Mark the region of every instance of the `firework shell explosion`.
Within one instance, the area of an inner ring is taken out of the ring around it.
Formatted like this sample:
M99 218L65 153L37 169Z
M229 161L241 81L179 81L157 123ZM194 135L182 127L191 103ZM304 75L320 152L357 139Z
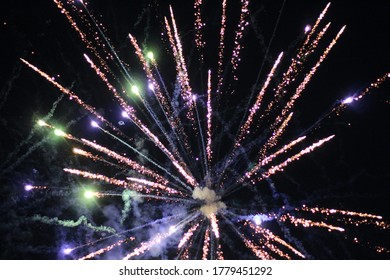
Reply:
M181 27L176 6L168 6L155 17L161 25L160 35L162 48L156 51L147 47L146 39L129 33L126 40L131 49L123 56L105 34L109 33L91 11L87 2L52 0L83 44L83 58L91 73L97 74L96 89L91 98L86 98L72 86L66 86L54 72L33 59L21 58L22 62L53 86L55 90L87 112L79 121L89 120L91 138L76 128L74 120L61 128L49 115L38 120L35 128L60 140L62 148L73 152L73 165L63 166L63 173L74 183L62 187L33 182L25 186L25 192L34 192L35 197L55 195L67 200L77 208L81 201L86 206L63 215L36 213L27 218L33 225L48 224L55 228L66 229L58 257L75 259L142 258L197 259L253 258L266 259L308 259L317 257L301 237L312 231L320 236L329 235L343 236L345 242L361 244L388 255L388 248L360 241L357 232L360 227L370 227L374 231L387 231L389 226L382 216L350 210L329 208L296 198L288 194L285 186L278 186L275 178L331 143L337 135L321 130L321 122L336 117L349 105L359 101L387 80L390 73L385 73L359 92L337 101L315 121L304 129L296 129L295 110L312 79L337 45L345 30L345 26L334 27L327 19L330 3L326 5L311 25L306 25L293 50L278 53L273 59L268 52L251 87L246 86L245 68L244 41L251 24L250 1L238 0L232 12L229 0L218 2L218 21L210 31L204 13L206 1L197 0L193 3L194 21L189 36ZM99 99L121 111L120 115L103 114L98 108ZM194 40L190 46L184 39L190 36ZM210 32L215 32L213 41L209 43Z

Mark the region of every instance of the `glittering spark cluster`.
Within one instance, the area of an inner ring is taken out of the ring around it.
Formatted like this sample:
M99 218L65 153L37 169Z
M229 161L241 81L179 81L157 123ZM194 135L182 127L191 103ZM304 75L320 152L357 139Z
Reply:
M74 145L74 154L104 168L92 170L87 165L84 170L66 166L63 171L78 178L86 178L95 184L95 188L84 191L85 200L113 200L122 197L123 207L120 228L95 224L84 216L72 220L36 215L32 217L32 221L65 227L84 226L95 233L95 240L76 244L62 249L62 254L78 259L90 259L103 257L112 250L121 249L123 259L151 257L157 249L168 248L170 258L187 259L225 259L225 245L231 242L247 248L252 255L261 259L304 259L312 257L303 244L289 233L290 228L312 228L347 235L350 226L371 226L381 230L388 230L389 226L381 216L345 210L291 204L270 180L276 174L282 172L295 162L329 142L336 136L332 135L313 140L313 126L300 134L288 139L286 131L290 128L296 103L319 68L334 47L345 30L344 25L321 51L320 42L325 40L331 23L323 23L330 5L326 6L313 25L304 26L304 39L290 60L285 59L286 53L280 53L244 113L236 131L227 133L225 127L231 120L223 120L220 107L223 99L231 96L226 84L233 84L240 79L240 67L245 67L241 59L246 29L249 25L250 1L241 0L236 24L228 25L227 7L230 1L222 0L220 4L220 16L215 69L204 69L204 89L192 81L191 73L180 31L180 23L176 22L174 7L169 7L169 13L162 20L169 59L176 74L173 78L166 77L151 49L143 50L134 35L128 34L129 43L143 73L143 82L136 81L134 71L124 62L106 34L105 30L91 12L87 2L52 0L87 47L83 58L121 109L123 120L121 126L117 126L77 93L59 82L55 77L23 58L23 63L44 78L60 92L84 109L92 118L91 126L109 140L101 142L84 138L57 128L47 120L38 120L37 125ZM200 64L204 63L206 43L204 33L206 26L203 17L204 0L194 0L194 39ZM249 201L237 207L236 199L242 191L250 193L258 188L269 188L275 201L282 204L272 209L260 206L265 201ZM359 100L390 77L390 73L386 73L361 92L336 103L321 119L338 114L351 103ZM149 209L140 223L134 223L131 212L143 207ZM49 192L52 186L26 185L25 191ZM227 32L233 32L232 49L227 48ZM139 149L135 137L144 139L147 149ZM132 134L125 133L122 126L133 125ZM312 66L307 57L316 54L317 60ZM386 248L375 246L377 252L388 252ZM358 237L354 237L352 242L359 243ZM107 175L107 168L115 171ZM257 136L261 127L262 137ZM229 140L224 141L224 132Z

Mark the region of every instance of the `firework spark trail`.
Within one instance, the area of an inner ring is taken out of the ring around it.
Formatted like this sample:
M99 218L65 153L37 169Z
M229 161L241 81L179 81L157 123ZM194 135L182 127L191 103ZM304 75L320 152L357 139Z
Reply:
M145 198L146 199L163 200L168 202L170 201L179 202L194 203L192 200L180 197L174 197L157 195L141 194L134 192L138 194L136 194L137 199ZM118 193L106 192L92 192L88 195L90 195L93 197L99 198L112 197L123 197L123 194Z
M207 120L207 145L206 150L207 154L207 158L209 165L211 164L212 154L211 143L212 145L212 136L211 132L212 126L212 117L213 111L212 113L211 96L211 70L209 70L208 72L208 76L207 95L207 116L206 114Z
M121 134L120 130L99 114L96 112L95 108L87 104L83 101L72 91L64 87L60 84L56 82L54 77L50 77L49 75L27 61L21 58L20 58L23 63L25 64L44 78L66 95L72 100L87 111L94 115L98 119L102 122L104 123L114 131Z
M248 17L249 13L248 4L249 6L249 1L247 0L241 0L241 10L240 17L236 32L235 34L234 45L231 61L232 68L232 72L234 80L237 80L238 78L236 75L236 71L239 65L240 59L240 53L242 48L241 43L241 41L243 37L245 29L249 24L246 18Z
M149 81L149 85L152 85L152 91L164 115L178 142L184 151L181 137L179 137L179 133L185 139L189 138L185 133L179 118L175 117L171 109L171 105L165 96L161 91L160 87L155 78L135 38L129 33L129 37L132 44L136 51L136 55L137 55L141 63ZM178 149L171 138L159 122L157 123L167 139L170 143L175 150ZM154 59L152 59L151 63L156 66ZM180 157L176 151L175 156Z
M126 164L128 166L134 170L141 174L147 175L155 179L159 182L160 182L167 185L168 181L160 175L146 167L126 157L124 157L120 155L115 152L110 150L107 148L83 138L82 137L81 141L84 145L88 146L96 150L105 154L110 157L115 159L120 163Z
M179 183L185 188L189 191L191 191L191 188L181 180L181 179L174 175L155 161L149 157L139 151L135 148L116 136L106 130L105 130L98 125L94 125L105 133L124 145L132 150L152 164L158 168L163 171L177 182Z
M241 142L244 140L246 135L250 133L250 128L253 121L255 115L258 111L260 107L264 95L273 76L282 58L283 54L282 52L278 57L268 75L266 80L257 96L255 104L252 107L249 112L250 112L244 124L240 127L240 131L234 142L233 150L230 154L229 158L226 163L221 175L221 177L223 183L224 174L227 168L231 163L236 154L237 149L241 146Z
M160 184L156 184L152 186L154 188L150 188L150 186L142 183L129 183L123 180L118 179L109 177L98 173L94 173L86 171L76 169L64 168L63 170L68 173L95 180L101 181L109 184L136 191L147 194L151 192L155 192L156 194L160 195L160 191L162 191L168 195L172 194L171 193L171 188L165 186Z
M203 246L202 252L203 250L202 259L203 260L207 260L208 258L210 248L210 229L208 226L205 232Z
M260 152L259 153L259 159L264 158L270 148L275 147L278 143L281 137L289 123L293 115L293 113L290 113L287 118L283 121L281 125L271 133L271 135L266 142L261 148Z
M7 102L8 97L11 92L13 88L13 85L15 82L20 76L22 65L20 64L16 64L10 72L9 77L6 83L1 87L0 92L0 112L1 110L6 102ZM25 54L24 52L23 57Z
M309 73L307 73L304 79L300 85L297 88L294 95L293 95L282 110L281 113L276 119L275 123L271 126L272 128L276 126L281 122L282 122L286 114L292 109L294 105L296 100L300 97L302 93L321 64L330 52L333 47L337 42L339 38L345 30L346 26L343 26L340 30L336 36L328 46L321 56L317 62L314 67L312 67Z
M297 54L292 60L290 65L287 70L282 76L282 81L278 85L275 93L275 97L269 104L262 118L272 111L273 106L279 102L284 95L286 87L292 83L296 79L298 75L301 71L304 65L304 57L314 52L323 36L324 36L330 25L330 23L328 23L312 42L310 40L325 15L330 3L329 3L317 19L316 23L311 30L307 35L305 41L299 49Z
M177 219L183 216L183 214L178 216L179 215L165 217L161 219L153 220L152 222L148 223L132 228L128 229L124 231L120 232L104 237L98 239L87 243L82 245L77 246L70 249L69 248L70 252L73 252L80 249L85 247L94 245L98 243L109 239L115 237L119 237L123 238L124 234L137 231L144 228L165 222L169 222L169 221ZM131 239L134 237L128 237L130 238L125 238L121 240Z
M222 74L223 70L222 70L224 55L225 46L224 42L225 40L226 20L226 1L228 0L223 0L222 3L222 7L221 24L219 41L218 52L218 60L217 79L218 81L217 88L216 92L219 93L221 88L223 84L223 78Z
M284 52L280 53L271 70L268 75L266 80L257 96L255 103L249 111L249 114L246 121L240 129L240 132L234 144L234 149L238 148L241 144L241 142L245 139L245 135L250 133L250 127L254 119L255 114L257 113L260 108L262 100L271 80L274 75L277 68L282 58L283 54L283 53Z
M302 225L300 226L307 227L320 227L328 229L328 231L336 230L337 231L344 232L345 230L344 228L331 225L326 223L322 221L318 222L303 218L299 218L295 217L290 214L286 214L281 216L279 220L283 222L288 221L288 220L295 226Z
M303 52L303 48L300 49L300 51L297 56L299 58L297 59L302 59L302 56L307 56L312 53L314 52L318 45L321 40L326 33L329 28L331 24L331 22L330 22L326 24L326 25L318 34L316 38L308 47L308 49L305 54L301 53Z
M178 32L174 15L172 7L170 5L170 11L173 30L173 34L171 28L168 22L167 18L165 18L166 26L167 31L177 66L176 65L179 81L181 85L183 97L189 110L187 116L191 120L193 120L192 112L193 106L192 90L189 81L188 73L186 64L184 59L182 46Z
M300 211L299 210L307 212L316 213L320 213L328 215L335 214L339 214L347 216L355 216L361 218L382 219L383 217L381 216L365 213L350 211L336 209L332 209L316 207L311 208L304 205L303 204L302 208L297 208L296 210Z
M99 33L102 37L110 50L112 55L114 55L115 59L119 65L122 71L125 76L129 81L134 82L134 80L130 74L120 58L119 57L115 49L103 31L100 26L91 13L83 1L80 1L85 10L92 21L94 25L97 29ZM108 66L107 67L109 70Z
M366 95L371 93L372 90L375 89L379 88L380 85L390 78L390 72L389 72L378 78L362 91L356 95L350 96L344 99L339 101L329 110L325 113L321 115L317 121L304 131L301 133L307 133L312 130L316 128L320 125L323 120L329 117L334 113L334 114L338 115L345 109L346 109L348 105L356 101L358 101Z
M218 224L218 220L215 214L211 214L209 218L210 220L212 230L216 238L219 238L220 236L219 228Z
M271 162L279 155L284 153L300 142L306 138L306 136L302 136L294 140L287 144L277 151L269 156L263 159L257 164L249 171L245 173L245 175L238 181L241 183L244 181L245 177L249 179L252 175L256 173L260 168L266 165Z
M258 251L263 250L261 251L264 251L259 254L267 256L268 252L266 251L266 247L267 248L272 252L278 255L284 259L286 259L291 260L291 256L287 253L285 252L270 241L278 242L277 241L278 237L273 235L270 236L266 234L269 232L262 230L264 229L258 226L254 226L250 223L249 222L250 226L259 237L253 235L254 238L258 239L258 242L261 246L253 244L252 242L248 243L248 246L251 246ZM286 244L294 249L294 248L287 243L280 239L280 241L284 244L282 245ZM243 224L247 226L248 223ZM269 257L273 259L273 257L269 256Z
M205 222L205 220L204 219L200 219L197 223L199 225L198 230L194 230L194 231L190 239L187 240L182 246L176 258L177 259L190 259L190 250L194 244L196 240L199 240L200 236L201 234L202 236L203 229ZM202 242L199 242L197 248L196 256L198 256L200 251L201 243Z
M154 189L159 189L164 190L164 191L167 195L168 196L164 196L160 194L156 195L144 194L136 194L137 199L138 198L148 198L157 200L172 201L179 202L194 203L191 199L187 198L184 194L174 189L167 187L163 185L148 181L140 179L134 178L125 178L130 181L138 182L142 185L149 186L153 188Z
M101 162L107 165L112 166L125 172L128 172L128 168L123 166L119 164L116 164L110 161L109 161L101 156L95 155L91 153L81 149L77 148L73 148L73 153L77 155L86 157L86 158L90 159L95 162Z
M320 15L317 19L314 25L311 30L308 34L304 43L303 46L307 46L309 42L311 37L315 32L317 28L320 24L322 20L325 16L331 4L330 2L329 2L321 13ZM304 52L304 48L302 48L300 53L302 54Z
M83 260L95 258L97 256L105 253L121 245L126 242L135 240L134 236L129 238L124 240L120 240L117 242L113 244L98 250L91 253L85 256L78 259L79 260Z
M302 258L307 258L301 252L282 239L278 236L274 234L270 231L267 229L260 226L255 225L252 223L248 223L251 228L255 230L256 233L261 234L268 240L266 241L273 241L278 243L286 247L296 254ZM276 252L283 257L283 253L280 251ZM277 250L276 246L272 249L269 247L272 250Z
M194 23L195 33L195 44L200 54L200 58L202 62L203 60L203 49L205 45L205 43L203 39L202 31L204 26L206 25L202 21L202 15L201 11L203 2L202 0L196 0L194 1L195 19Z
M258 162L253 168L237 181L238 182L242 183L244 181L245 177L249 178L263 166L262 162L266 155L269 149L277 145L278 142L281 136L285 130L290 121L292 117L293 113L290 113L289 115L283 122L279 127L272 132L270 137L268 138L266 142L261 148L258 157ZM292 144L288 149L292 147L292 146L296 144L296 143ZM235 188L232 185L230 189Z
M184 194L177 190L158 183L143 179L131 177L129 177L125 178L129 181L136 182L155 188L161 189L165 189L167 193L172 194L179 194L180 196L184 196Z
M296 208L297 211L309 212L313 214L318 213L325 214L327 218L327 216L335 216L339 220L347 224L352 224L356 226L363 225L373 225L382 229L389 229L390 225L384 221L382 216L375 215L367 213L356 212L352 211L335 209L322 208L318 207L308 207L303 204L302 208Z
M85 53L84 56L91 67L102 80L106 85L111 92L112 92L126 114L127 117L135 124L158 146L161 148L172 161L173 157L160 141L152 134L148 134L149 130L143 124L135 115L135 109L127 104L127 103L118 93L114 86L111 85L105 75L93 62ZM76 101L79 105L84 104L89 107L83 107L87 110L95 115L99 119L105 123L118 134L127 139L130 140L128 137L118 130L118 129L95 112L94 108L82 102L74 93L70 92L69 96L73 99L75 95L77 97ZM164 171L169 172L164 168L163 168L148 157L130 145L101 127L96 124L95 126L116 139L150 162L157 166ZM36 71L40 71L39 74L43 75L47 79L49 78L47 74L30 64L27 64L31 67ZM60 84L54 83L61 91L64 89ZM22 62L29 63L24 61ZM168 154L165 152L168 151Z
M106 60L101 56L96 48L92 42L87 39L87 35L79 28L76 22L73 18L69 12L63 5L60 1L56 0L53 0L57 7L61 12L65 16L72 27L79 35L81 39L81 40L92 53L98 58L99 62L103 67L105 70L111 73L107 64ZM94 37L95 40L97 40L97 37Z
M246 236L242 233L240 231L232 222L232 221L223 215L222 216L226 222L236 234L248 249L250 249L254 254L254 255L260 259L264 260L268 260L273 259L269 254L269 253L259 246L255 245L252 241L245 237Z
M144 242L142 242L140 246L135 249L124 257L123 260L128 260L136 256L138 256L153 248L155 246L161 243L161 242L175 233L181 228L190 222L197 217L197 213L193 215L188 217L175 225L170 227L169 230L163 233L159 233L154 236L151 240Z
M326 117L328 117L331 113L335 112L338 114L344 109L348 106L347 105L355 101L358 101L371 92L372 90L377 88L383 83L390 78L390 72L389 72L378 78L362 91L359 93L353 96L348 97L343 100L333 108L330 112L323 116L320 120L321 120Z
M173 102L171 98L167 88L159 70L156 61L153 59L151 62L158 77L158 79L164 90L167 99L169 104L172 105L173 113L174 120L172 121L173 127L173 132L178 140L178 142L183 151L185 150L182 155L186 158L189 163L190 161L189 156L193 155L192 149L188 141L189 138L179 117L179 113L176 107L177 106L173 106Z
M276 173L279 172L283 171L285 167L294 161L299 160L302 155L307 154L311 152L315 149L319 147L326 142L327 142L333 138L334 138L334 135L331 135L330 137L324 138L317 142L302 150L298 153L290 157L280 164L273 166L266 171L266 172L262 173L258 179L259 180L263 180L261 179L267 178Z
M129 33L129 39L136 51L135 52L139 59L142 65L148 79L149 85L152 85L152 91L160 107L163 112L165 117L173 131L175 131L175 126L173 122L173 116L171 112L170 108L165 97L161 92L158 84L155 80L153 75L143 54L141 50L138 45L137 40ZM155 122L171 146L173 152L177 158L180 158L179 153L178 155L177 147L173 140L168 133L157 116L154 111L150 106L146 99L141 95L143 94L138 94L142 102L145 106Z
M133 79L128 70L119 57L116 51L103 31L89 10L83 2L81 2L88 15L97 29L99 33L102 37L108 46L110 50L111 54L113 54L122 72L122 73L127 80L134 85L135 83L134 79ZM147 110L149 114L157 124L159 124L159 120L158 119L155 115L149 104L147 102L142 96L141 94L137 93L143 104ZM103 72L97 67L97 74L105 81L107 85L109 85L108 81L101 76L105 76ZM120 104L121 104L123 108L128 108L128 106L126 102L121 102L120 100ZM115 77L111 70L108 71ZM113 88L112 86L108 88L111 90ZM115 91L116 97L117 99L118 97ZM103 46L105 46L104 43Z
M188 230L183 236L183 237L180 241L178 245L178 249L182 248L184 244L188 242L191 238L198 227L199 227L199 223L197 223L190 228Z
M90 66L105 84L109 90L114 96L119 103L122 109L129 115L134 115L135 113L135 109L126 102L119 94L114 86L109 82L107 77L106 76L96 64L90 59L88 55L84 54L85 59L86 59Z

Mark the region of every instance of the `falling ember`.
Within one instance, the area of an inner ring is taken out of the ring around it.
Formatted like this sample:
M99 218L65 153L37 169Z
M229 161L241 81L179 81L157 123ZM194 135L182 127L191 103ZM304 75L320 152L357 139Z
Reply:
M274 174L284 174L285 169L332 140L336 136L317 137L311 129L294 129L296 104L345 30L345 25L329 40L330 24L323 21L331 3L326 6L314 24L305 26L302 41L292 56L287 52L280 52L260 85L246 107L241 104L246 88L234 88L246 70L242 55L249 20L252 16L249 0L241 0L235 23L229 21L227 0L220 0L216 32L215 61L207 62L209 42L205 42L206 27L203 0L194 0L194 49L198 51L200 67L194 67L186 48L188 35L180 29L182 17L176 17L172 6L163 22L167 55L158 57L129 33L128 39L142 72L135 74L132 64L122 60L102 27L83 1L78 7L73 1L53 1L81 39L87 50L83 60L106 89L109 99L117 103L119 121L96 107L83 99L79 94L59 82L56 75L49 74L21 57L21 61L89 114L96 140L91 140L69 125L62 130L52 125L48 117L38 120L35 129L42 131L48 130L72 144L74 157L80 158L79 167L61 166L64 172L81 180L94 181L93 187L81 187L75 191L84 195L84 204L119 202L123 208L117 221L110 220L116 226L95 225L88 215L72 220L36 215L30 221L71 228L82 226L93 232L87 239L97 236L96 241L71 241L79 245L61 251L67 258L88 259L104 257L120 248L122 259L155 257L167 248L177 252L176 259L224 259L233 249L225 245L230 242L246 248L251 255L260 259L305 259L311 256L304 244L292 233L296 230L302 229L342 235L356 243L363 244L356 238L351 239L352 227L369 226L382 230L389 230L390 226L382 216L346 210L304 205L289 198L273 181ZM337 101L329 112L339 112L350 104L359 100L390 78L390 74L386 73L361 92ZM240 94L238 103L227 106L225 90ZM43 189L50 191L48 186L24 185L25 192ZM370 246L377 252L390 252L387 248L380 246ZM101 206L104 215L117 209ZM169 71L161 70L167 68L168 60L174 76L169 79ZM318 54L311 63L305 58L314 53ZM159 62L163 56L165 60L163 68ZM86 160L92 165L81 166ZM68 165L76 165L73 159ZM324 40L330 41L322 46Z

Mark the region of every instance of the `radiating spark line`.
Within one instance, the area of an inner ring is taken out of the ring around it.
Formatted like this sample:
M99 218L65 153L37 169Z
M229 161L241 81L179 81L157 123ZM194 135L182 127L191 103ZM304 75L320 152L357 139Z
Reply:
M296 100L301 96L301 94L313 76L316 72L318 68L330 52L333 47L337 42L339 38L345 30L346 26L343 26L335 37L323 53L315 65L305 77L303 81L297 88L294 95L293 95L285 106L281 113L277 118L275 122L272 126L273 127L282 121L285 115L291 110L294 105Z
M133 81L133 79L129 73L128 69L127 68L119 57L116 51L110 41L104 33L102 29L87 7L84 3L84 2L81 1L82 4L85 10L92 21L94 25L97 29L100 35L101 35L111 52L114 56L121 69L125 75L128 80Z
M130 149L135 152L143 158L164 172L176 181L180 183L183 187L190 191L191 191L191 188L176 176L156 162L149 157L140 152L139 150L130 145L126 142L114 135L108 131L99 126L98 127L99 129L110 136Z
M321 22L322 20L325 16L331 4L330 2L329 2L321 13L319 17L317 19L314 25L311 30L306 37L306 39L303 45L307 45L310 40L311 37L315 32L317 28Z
M247 0L241 0L241 10L240 17L236 32L235 34L234 45L231 61L232 67L233 78L236 80L238 79L235 73L238 67L240 59L240 54L242 47L241 42L246 26L248 26L247 18L249 14L249 8L248 10L249 1Z
M273 76L283 56L283 52L279 54L279 55L268 75L266 80L257 96L255 103L249 111L249 114L245 122L241 127L238 135L235 140L233 150L230 156L220 177L224 178L223 176L227 168L233 160L237 150L241 145L241 143L250 132L250 128L255 116L259 109L264 95Z
M249 111L249 114L243 126L241 127L239 135L236 140L235 143L234 147L236 148L240 146L243 139L245 139L245 135L249 134L250 132L250 127L253 121L253 119L255 115L258 111L259 109L265 93L274 74L282 58L283 54L284 53L280 53L271 70L268 75L266 80L257 96L255 104L252 107Z
M344 228L331 225L324 222L323 221L319 222L314 221L307 219L302 218L298 218L293 216L288 213L280 217L280 221L284 221L282 222L289 220L292 224L296 226L300 225L304 227L320 227L328 229L328 231L336 230L337 231L344 232L345 230Z
M216 238L219 238L220 236L219 228L218 224L218 220L215 214L211 214L209 218L210 220L212 230Z
M203 39L202 32L203 28L206 24L202 22L202 15L201 11L203 2L202 0L196 0L194 1L195 19L194 23L195 33L195 44L200 54L201 61L203 61L203 49L206 43Z
M207 120L207 145L206 149L207 155L207 159L210 166L211 162L212 156L212 151L211 146L212 142L211 137L212 137L211 133L212 125L212 117L213 111L212 113L211 96L211 70L209 70L208 73L208 77L207 96L207 116L206 114Z
M335 214L340 214L346 216L355 216L360 218L364 218L377 219L381 220L384 217L380 216L371 214L344 210L315 207L311 208L304 205L302 206L304 207L296 209L302 211L314 213L320 213L328 215Z
M149 81L153 86L153 90L152 91L161 108L164 115L169 124L172 129L177 140L181 145L181 139L177 132L182 135L184 139L188 138L183 128L179 118L175 117L171 109L171 105L165 96L161 91L160 87L155 78L135 38L130 34L129 35L130 40L136 51L136 53L143 66L145 72ZM173 148L177 149L171 138L162 126L160 128ZM175 155L178 157L178 153L176 151Z
M356 226L365 225L373 225L379 228L384 229L390 229L390 225L384 221L382 216L374 215L373 214L357 212L345 210L333 209L314 207L311 208L304 205L302 208L297 208L296 211L303 211L313 213L313 214L318 213L324 214L327 216L336 216L337 220L341 220L344 224L351 224ZM362 220L356 220L360 218Z
M277 145L280 138L284 132L290 121L293 115L293 113L290 113L287 117L278 128L274 130L272 134L268 139L267 141L262 147L259 154L260 156L260 158L264 158L270 148L274 147Z
M241 184L244 180L246 176L248 179L254 174L262 167L273 161L277 156L284 153L291 148L302 141L306 138L306 136L302 136L292 141L284 146L276 152L269 156L259 161L259 163L254 166L251 170L245 173L245 176L243 176L239 181Z
M271 167L265 173L261 174L260 180L264 178L267 178L276 173L279 172L283 171L285 167L294 161L299 160L302 155L307 154L311 152L318 147L319 147L326 142L327 142L333 138L334 138L334 135L331 135L330 137L324 138L308 147L302 150L298 153L290 157L282 163Z
M267 260L274 259L270 256L268 252L266 251L261 247L255 244L254 243L253 241L246 238L244 234L240 232L238 228L232 223L230 219L229 219L223 215L222 215L224 219L227 223L237 235L248 249L250 249L255 255L257 257L260 259Z
M180 241L178 245L179 250L184 244L188 242L193 235L196 230L199 226L199 223L198 223L194 225L183 235L183 237Z
M108 126L114 131L116 132L120 132L117 128L108 121L106 119L96 112L95 108L83 102L75 93L59 84L60 83L56 82L54 78L49 76L49 75L41 70L37 67L31 64L27 61L21 58L20 58L22 62L32 69L48 81L66 95L72 100L74 101L80 106L89 112L97 117L100 121L105 123Z
M166 21L167 30L170 38L175 38L170 40L172 46L176 51L175 58L177 61L179 69L178 73L179 75L179 80L182 86L182 91L184 99L186 102L190 113L193 105L192 90L189 83L188 73L186 65L183 54L182 46L176 25L175 17L174 16L172 7L170 5L170 11L173 30L173 34L171 33L169 24L167 20ZM191 115L188 116L191 117ZM194 118L189 118L192 119Z
M261 234L269 241L273 241L278 243L286 247L296 254L302 258L307 258L301 252L282 239L278 236L273 233L269 230L260 226L254 225L255 224L248 222L249 226L257 232L255 233ZM277 253L283 257L284 253L283 252L279 252ZM274 250L276 249L275 247Z
M60 1L57 0L53 0L57 7L65 16L72 27L79 35L81 39L81 41L85 44L88 49L92 51L92 52L98 59L100 63L106 71L112 73L109 68L105 59L100 55L98 51L94 45L91 41L87 39L87 35L79 28L76 22ZM98 40L96 36L95 35L95 40Z
M135 240L134 236L123 240L120 240L117 242L113 244L98 250L91 253L87 255L80 258L79 259L79 260L83 260L95 258L97 256L105 253L117 247L122 245L123 243Z
M68 173L91 179L100 181L113 185L147 194L152 192L152 191L156 193L156 194L160 194L160 191L163 191L169 194L169 188L168 190L162 185L154 185L153 188L148 188L151 187L141 183L129 183L123 180L108 177L104 175L98 173L94 173L86 171L76 169L64 168L63 170Z
M218 50L218 67L217 71L218 83L216 92L219 93L221 88L223 84L222 68L223 64L225 46L224 42L225 40L226 20L226 4L227 0L223 0L222 3L222 8L221 23L220 34Z
M290 65L288 69L282 76L282 80L277 87L275 97L269 104L265 112L269 113L275 104L280 101L280 100L284 94L286 88L291 82L295 80L303 67L304 63L303 63L305 56L306 56L314 52L323 36L324 36L330 25L329 22L318 35L316 39L310 44L309 44L311 36L314 34L318 26L325 15L330 3L326 7L317 19L316 23L312 29L310 33L307 34L305 41L299 49L295 58L293 58Z
M152 177L158 181L164 184L167 184L168 182L167 180L155 172L144 166L139 164L136 162L126 157L124 157L109 149L98 144L82 138L81 141L84 144L96 150L105 154L110 157L115 159L120 163L125 164L131 168L135 170L141 174L147 175Z
M133 257L138 256L144 253L152 248L156 245L160 243L167 238L173 234L177 232L177 230L189 222L197 216L196 215L194 215L187 218L189 219L183 220L179 223L175 225L170 227L169 230L163 233L157 233L155 237L148 241L144 242L142 242L140 246L135 249L130 253L126 255L123 259L126 260L130 259Z
M203 260L207 260L208 258L210 242L210 229L208 226L205 232L203 246L202 252L203 250L202 259Z
M165 190L167 193L172 194L179 194L182 196L184 195L176 189L173 189L161 184L147 180L133 177L127 177L126 179L129 181L136 182L155 188Z
M215 259L220 260L224 260L224 257L221 244L219 242L216 249L216 254L217 258Z

